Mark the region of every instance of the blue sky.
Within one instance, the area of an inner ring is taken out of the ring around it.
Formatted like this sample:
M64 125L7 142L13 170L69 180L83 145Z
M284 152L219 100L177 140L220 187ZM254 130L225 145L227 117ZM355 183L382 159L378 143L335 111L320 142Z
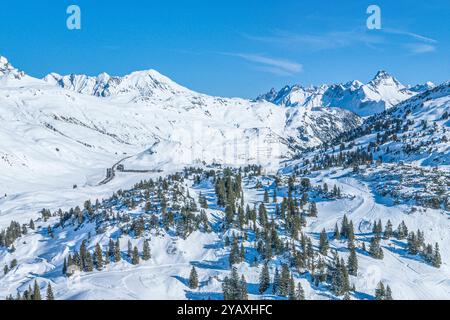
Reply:
M368 82L380 68L387 70L405 84L423 83L428 80L438 83L450 79L450 4L448 0L406 1L356 0L324 1L276 0L194 0L190 1L158 0L145 1L63 0L24 1L2 0L0 6L0 54L8 57L11 63L33 76L41 77L50 72L97 74L104 71L113 75L123 75L135 70L155 69L183 85L195 90L213 95L251 97L267 91L272 87L279 88L287 84L299 83L304 85L340 82L356 79ZM81 7L82 30L71 31L66 28L66 9L71 3ZM366 9L371 4L376 4L381 8L382 30L368 30Z

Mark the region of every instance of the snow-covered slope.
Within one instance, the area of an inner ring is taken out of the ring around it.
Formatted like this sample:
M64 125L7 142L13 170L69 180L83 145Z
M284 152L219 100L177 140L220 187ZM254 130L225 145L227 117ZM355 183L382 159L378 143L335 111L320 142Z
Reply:
M446 82L430 90L417 95L380 114L375 115L367 119L363 125L342 135L342 141L349 141L354 145L361 147L367 147L370 142L374 151L374 158L380 157L385 161L395 162L406 161L426 166L450 166L450 123L449 119L450 107L450 83Z
M431 82L421 86L416 86L409 89L403 85L396 79L385 71L379 71L373 79L365 85L359 81L352 81L344 84L324 85L317 87L304 87L299 85L287 86L282 89L278 92L273 88L269 93L259 96L257 100L266 100L285 107L302 107L306 108L323 107L336 107L349 110L361 116L369 116L384 111L409 98L418 93L432 88Z
M123 77L112 77L104 73L97 77L49 75L42 80L33 78L18 70L2 57L0 84L0 134L6 143L2 146L0 166L3 175L0 181L0 192L7 193L31 187L30 180L53 184L55 180L67 185L94 184L104 175L106 169L123 158L127 158L128 164L143 169L181 168L185 165L203 162L236 165L255 163L277 166L279 160L290 156L293 148L305 148L314 146L360 124L360 119L355 115L339 109L318 108L297 114L266 101L252 102L247 100L213 97L191 91L154 71L139 71Z
M334 226L343 224L344 213L353 222L358 270L348 278L353 286L346 297L353 299L374 299L376 287L380 281L391 287L395 299L450 299L449 201L450 189L448 184L450 159L449 134L450 83L408 89L382 71L367 85L355 81L344 85L289 89L282 95L274 91L259 101L213 97L188 90L154 71L136 72L124 77L114 77L104 74L97 77L48 75L45 79L35 79L16 69L4 58L0 58L0 234L2 242L8 236L8 246L0 246L0 267L5 270L0 276L0 298L24 292L35 281L44 291L50 282L58 299L222 299L222 284L230 272L231 240L238 239L241 260L233 265L246 277L249 299L286 299L279 294L272 294L272 285L261 295L258 284L262 267L267 261L271 281L283 264L287 265L295 284L301 283L307 299L342 299L344 295L334 292L334 254L347 261L351 247L346 239L332 239ZM381 220L384 228L389 219L395 228L404 220L410 231L424 230L424 242L441 246L442 265L438 268L423 255L409 253L407 241L391 236L379 240L385 258L375 259L368 248L374 236L373 220ZM83 240L91 255L100 246L101 255L108 258L109 264L75 271L73 275L63 274L64 261L82 249ZM230 224L230 209L218 204L217 191L223 189L235 201L236 211ZM135 263L126 245L135 246L142 259L146 239L150 245L151 259ZM189 288L188 279L192 266L196 267L200 281L197 289ZM319 253L320 234L325 229L331 251ZM346 109L369 115L368 108L381 109L382 113L363 119ZM225 182L222 189L215 186L218 177L231 175L236 183ZM316 281L321 260L327 263L325 280ZM110 252L110 241L120 241L118 248L119 262ZM291 229L298 227L309 243L307 251L298 231L296 238ZM17 221L20 229L1 233L12 221ZM266 208L267 224L259 207L263 201ZM317 216L311 215L313 202L317 209ZM266 257L269 242L273 256ZM271 232L262 232L270 223Z

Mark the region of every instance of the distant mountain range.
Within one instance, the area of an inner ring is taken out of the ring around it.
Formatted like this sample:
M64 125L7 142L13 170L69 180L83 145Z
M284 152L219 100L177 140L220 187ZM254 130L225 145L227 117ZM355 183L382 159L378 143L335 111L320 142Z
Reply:
M361 116L367 116L378 113L390 108L403 101L408 99L417 94L433 88L435 85L431 82L421 85L410 87L405 86L392 76L385 71L379 71L373 79L365 85L357 80L348 82L344 84L339 84L305 87L299 85L287 86L279 91L273 89L267 93L260 96L255 100L259 101L264 100L286 107L296 107L301 106L309 109L320 107L336 107L345 109L353 112Z

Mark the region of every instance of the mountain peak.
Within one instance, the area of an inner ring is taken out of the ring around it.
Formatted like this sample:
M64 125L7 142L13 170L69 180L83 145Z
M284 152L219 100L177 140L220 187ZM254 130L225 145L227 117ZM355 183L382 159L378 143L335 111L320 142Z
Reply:
M102 97L115 97L119 95L127 95L132 97L133 101L144 101L152 96L166 97L172 95L189 92L189 90L176 83L169 78L163 75L157 71L152 69L133 72L124 76L112 76L106 73L101 73L97 76L71 74L63 76L52 72L43 79L47 82L79 93Z
M25 73L15 68L11 65L6 57L0 55L0 77L4 77L5 76L16 79L20 79L24 77Z
M383 70L379 70L376 75L375 74L374 80L377 79L381 79L392 78L394 77L387 72L388 71Z
M405 88L397 79L387 72L383 70L379 70L375 76L368 84L374 87L387 86L395 86L399 88L399 89L403 89Z
M5 57L0 55L0 67L4 66L8 64L9 64L8 59Z

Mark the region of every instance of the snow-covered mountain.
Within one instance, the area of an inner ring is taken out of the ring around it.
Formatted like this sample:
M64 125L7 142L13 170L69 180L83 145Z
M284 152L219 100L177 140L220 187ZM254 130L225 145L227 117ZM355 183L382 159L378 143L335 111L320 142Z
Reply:
M423 84L419 84L408 88L408 90L414 92L418 93L422 93L426 91L430 90L436 87L437 86L433 83L429 81Z
M24 73L19 71L11 65L6 57L0 56L0 77L9 77L19 79L23 77Z
M79 93L101 97L108 97L124 95L133 96L137 102L141 98L160 98L169 97L175 95L192 94L191 91L181 86L154 70L147 70L132 73L123 77L116 77L103 73L95 77L74 74L62 76L56 73L52 73L43 78L45 82L58 85L63 88L75 91Z
M279 91L273 89L266 94L259 96L257 100L266 100L285 107L303 107L309 109L316 107L336 107L349 110L361 116L369 116L383 111L390 108L403 101L408 99L416 94L427 90L433 87L433 83L428 83L409 88L400 83L397 79L384 71L379 71L373 79L366 84L356 80L343 84L339 84L305 87L299 85L287 86Z
M104 174L105 169L125 157L136 167L150 169L181 166L198 162L238 164L253 163L277 164L292 153L293 148L306 148L318 145L361 123L359 117L342 109L320 108L295 112L265 101L252 102L248 100L213 97L188 90L155 71L139 71L123 77L114 77L104 74L94 77L80 75L60 76L53 73L41 80L29 76L13 67L6 59L2 58L0 85L0 116L2 141L9 141L3 145L0 164L5 173L0 180L1 189L7 192L27 187L29 180L34 178L42 183L46 181L43 177L50 175L69 184L92 184Z
M450 83L406 87L383 71L367 84L358 82L314 88L288 87L279 92L273 91L256 101L214 97L188 90L153 70L136 72L123 77L50 74L43 79L36 79L13 67L6 58L0 57L0 268L0 297L28 296L29 287L35 285L44 293L51 285L56 299L223 299L223 283L238 273L246 277L238 292L246 291L249 299L284 299L293 294L291 283L295 285L295 298L318 299L450 299L449 201L450 157ZM388 285L392 293L380 295L379 284ZM191 284L193 266L197 274L197 285ZM363 119L350 110L366 115L382 111ZM275 286L276 273L284 279Z

